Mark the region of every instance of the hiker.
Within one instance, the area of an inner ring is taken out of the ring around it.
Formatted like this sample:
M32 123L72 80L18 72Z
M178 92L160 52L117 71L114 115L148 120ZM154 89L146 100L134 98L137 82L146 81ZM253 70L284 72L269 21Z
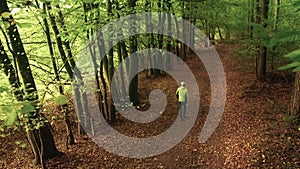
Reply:
M185 116L186 110L186 105L188 97L188 91L186 87L185 86L185 82L181 82L180 85L181 86L177 89L176 94L177 99L179 104L180 110L180 116L182 120L187 116Z

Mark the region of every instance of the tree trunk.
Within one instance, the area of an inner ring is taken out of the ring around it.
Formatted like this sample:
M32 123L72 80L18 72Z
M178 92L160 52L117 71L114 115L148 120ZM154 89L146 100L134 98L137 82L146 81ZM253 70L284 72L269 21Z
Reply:
M75 77L78 81L80 84L80 86L84 86L84 83L80 70L76 69L76 65L75 61L73 57L72 50L70 45L70 41L67 39L63 43L67 52L67 57L69 61L70 62L75 75L73 78ZM91 129L91 121L89 109L88 104L88 100L86 92L84 90L80 90L81 99L80 102L83 108L84 122L85 129L90 131ZM69 34L65 25L64 18L63 14L62 14L60 6L57 5L56 8L57 6L59 17L59 22L64 32L66 37L69 37Z
M100 64L100 73L99 71L102 86L103 86L102 98L103 106L103 110L102 114L104 118L104 119L108 119L108 112L107 97L107 89L104 74L105 74L107 70L104 70L105 61L105 59L107 63L107 58L105 52L104 54L105 48L105 47L103 39L103 35L101 31L98 31L97 39L98 38L97 44L100 55L100 58L104 58L103 59Z
M300 72L296 72L295 83L294 81L294 86L291 98L291 101L289 107L289 115L293 116L297 116L300 121Z
M116 123L116 110L112 96L112 90L111 85L114 72L114 48L112 47L109 51L108 58L109 56L108 63L108 79L110 87L110 120L112 123ZM112 9L112 4L111 0L108 0L107 3L107 11L109 16L112 17L113 16ZM109 39L108 46L113 46L113 39ZM111 37L113 36L112 34ZM109 18L111 19L113 18Z
M56 63L56 60L54 56L54 50L52 44L50 30L48 22L45 16L43 19L43 20L45 28L45 34L46 34L49 51L52 63L55 76L59 86L59 91L61 95L65 95L64 94L63 86L60 83L60 77ZM70 117L69 119L70 114L67 103L64 105L60 106L60 110L63 115L64 115L64 119L66 127L67 137L66 147L68 147L68 145L72 145L75 143L74 138L74 137L71 126ZM46 14L46 6L47 5L43 4L43 14L47 15Z
M8 75L8 78L10 85L13 89L14 91L14 95L18 101L22 101L23 99L24 92L23 91L21 88L21 85L14 67L13 66L10 59L9 58L7 54L1 41L0 39L0 64L2 64L4 68L4 72L7 77Z
M187 30L188 32L188 28L184 21L182 21L182 37L184 42L187 42L187 37L188 39L186 32ZM187 57L186 50L186 45L183 43L181 43L181 56L184 61L186 61ZM185 8L185 3L184 1L180 2L182 3L182 18L185 19L186 19Z
M138 93L138 74L136 74L132 80L129 85L129 93L130 101L132 102L133 106L135 106L139 104ZM132 35L129 39L129 53L132 54L136 52L137 50L137 35L133 36ZM133 59L135 60L131 60L130 64L130 68L129 74L131 75L137 73L138 67L137 59ZM131 14L134 14L135 10L136 2L136 0L128 0L128 7ZM132 15L129 21L131 24L131 25L135 25L135 17ZM130 31L132 32L136 32L136 29L132 26Z
M276 32L277 30L279 15L280 11L279 13L281 1L279 0L275 0L274 16L274 20L273 31ZM274 68L274 58L276 46L275 46L273 47L272 48L272 54L271 63L272 61L271 65L271 69L273 72Z
M257 75L258 80L264 80L266 76L266 64L268 50L266 46L266 45L263 44L263 42L261 42L260 47L260 54L258 60L258 77ZM268 11L269 7L269 0L261 0L261 24L263 24L263 27L266 28L267 28Z
M172 5L170 1L171 0L167 0L167 8L168 12L167 17L167 24L168 36L170 37L167 37L167 43L166 41L167 45L167 51L171 52L171 47L172 49L171 42L172 31L171 10ZM171 57L169 53L167 53L165 57L166 57L166 61L165 63L166 69L171 69Z
M248 35L250 39L253 38L253 24L252 26L254 19L254 1L252 0L248 0Z

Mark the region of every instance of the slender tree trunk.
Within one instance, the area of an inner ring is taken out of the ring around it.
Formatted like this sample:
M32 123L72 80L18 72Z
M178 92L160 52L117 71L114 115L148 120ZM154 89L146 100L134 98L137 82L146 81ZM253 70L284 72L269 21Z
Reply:
M168 36L170 37L167 37L167 51L171 52L171 48L172 48L171 44L172 28L171 13L171 9L172 5L170 1L171 0L167 0L167 8L168 12L167 17L167 24ZM171 57L169 53L165 55L166 59L166 63L165 65L167 69L171 69L171 60L170 56Z
M130 83L129 88L129 93L130 101L132 102L133 106L135 106L139 104L138 93L138 74L136 74ZM132 54L136 52L137 50L137 36L135 35L136 36L131 36L129 39L129 53ZM129 74L132 74L130 75L137 73L138 67L137 59L134 59L134 60L130 62L130 70ZM134 14L135 12L136 0L128 0L128 7L131 14ZM136 30L134 26L135 24L135 17L133 16L131 16L130 21L131 25L133 25L130 29L131 32L136 32Z
M254 0L248 0L248 34L250 39L253 38L253 24L252 26L254 19Z
M114 72L114 48L112 47L109 51L108 58L109 56L108 63L108 70L109 68L108 75L108 80L110 87L110 120L112 123L116 123L116 110L112 96L112 90L111 85ZM110 17L111 20L113 15L112 10L112 4L111 0L107 0L107 10L108 14ZM111 38L108 43L109 43L109 46L112 46L113 41ZM110 36L112 37L113 35L111 34Z
M260 48L260 52L258 64L258 77L256 77L260 80L264 80L266 77L266 66L267 56L268 50L266 45L264 45L261 41ZM264 25L262 26L266 29L268 25L267 24L268 14L269 4L269 0L261 0L261 20L262 22L260 23Z
M93 28L89 28L91 29L87 29L86 34L87 40L89 40L89 42L94 42L88 46L89 52L90 52L93 64L94 71L95 77L95 85L96 85L95 89L95 93L97 100L97 104L100 112L104 112L103 108L102 95L100 81L99 72L98 70L99 66L97 62L96 53L96 46L95 44L96 42L94 38L94 32ZM98 9L99 4L97 3L83 3L84 17L85 22L88 26L89 22L92 22L96 20L96 24L99 24L99 20L98 18L100 14L99 10L98 13L99 15L92 14L94 15L89 15L89 11ZM95 134L93 117L90 119L91 125L91 130L93 135Z
M147 54L148 60L147 59L148 65L147 63L148 67L153 67L155 59L154 61L153 58L155 57L151 57L152 55L152 49L150 49L154 47L154 39L153 28L153 24L151 23L152 17L152 13L149 13L147 16L147 28L146 26L147 32L151 32L151 34L146 35L148 39L147 40L147 48L149 49ZM146 0L145 7L146 12L149 12L151 10L152 6L153 5L151 0ZM147 78L152 76L155 72L155 69L151 68L146 71L146 76Z
M188 39L186 32L188 29L187 25L185 25L185 24L182 20L182 30L183 28L182 33L182 37L184 42L187 42L187 37ZM186 45L183 43L181 43L181 55L183 60L186 61L187 57L186 49ZM185 19L186 19L185 8L185 1L180 2L182 3L182 18Z
M97 63L96 53L96 49L95 45L89 45L89 51L91 55L92 59L93 65L95 76L96 91L95 93L97 100L97 104L100 112L103 112L104 110L103 108L102 95L100 81L99 73L98 69L99 65ZM91 118L91 128L93 135L95 134L94 126L94 122L92 120L94 118Z
M162 49L163 48L164 38L163 34L164 30L164 26L166 15L164 13L164 2L163 4L162 0L159 0L157 3L158 7L160 11L159 16L158 32L157 39L158 49ZM158 65L156 66L161 67L163 63L163 61L158 58L162 58L161 55L161 53L158 53L159 57L153 57L155 60L155 65ZM161 75L161 70L157 69L155 69L155 77Z
M179 24L177 18L178 17L174 17L174 20L176 29L176 33L175 48L175 52L176 50L175 54L178 56L181 56L180 50L179 45L180 47L180 41L178 40L180 36ZM175 15L175 13L172 14Z
M64 43L61 37L61 35L56 22L55 18L51 13L52 8L49 3L46 3L46 5L52 28L54 32L55 37L59 53L64 63L64 65L69 76L69 78L74 84L73 90L74 92L75 102L76 110L78 113L79 118L78 131L80 134L84 134L84 132L81 126L81 123L87 124L87 122L85 121L81 121L81 119L86 119L86 117L84 107L82 103L82 97L79 88L80 85L78 81L80 81L78 78L75 82L73 77L74 75L74 68L75 64L71 61L69 62L70 56L67 57L63 47ZM81 74L77 72L76 73L77 76Z
M69 40L65 40L63 43L67 52L67 57L74 71L74 74L80 84L80 86L84 86L84 83L80 70L76 69L76 65L75 61L73 57L72 51ZM81 98L80 103L81 104L83 108L84 122L85 129L90 131L91 129L91 121L89 109L88 104L88 100L87 95L85 91L80 91ZM59 17L59 22L66 36L69 37L69 35L67 29L65 25L64 18L63 14L62 14L60 6L57 5L56 8L57 6Z
M54 56L54 49L53 49L51 37L49 25L47 20L44 16L43 22L44 22L45 29L45 33L47 38L48 48L49 46L49 51L52 63L55 76L59 86L59 91L61 95L64 95L64 92L63 87L60 82L60 77L56 63L56 60ZM67 104L60 106L60 110L64 116L64 120L66 125L67 138L66 147L68 147L68 145L72 145L75 143L74 138L74 137L71 126L70 117L69 119L70 113L68 108L68 104ZM46 6L44 2L43 7L43 14L47 15L46 14Z
M300 72L297 72L296 75L295 79L294 86L292 94L291 101L289 107L289 115L293 116L297 116L299 121L300 119Z
M104 119L108 119L108 112L107 97L107 89L104 74L108 71L103 67L105 67L104 65L106 64L107 60L106 54L104 53L105 49L105 47L103 39L103 35L101 31L98 31L97 40L98 49L100 54L100 58L104 58L103 59L100 64L100 70L99 75L100 73L101 84L103 87L102 97L103 109L102 116L103 114Z
M13 89L14 91L14 95L18 101L22 101L23 99L24 92L23 91L21 88L21 85L14 67L13 66L10 59L9 58L7 54L1 41L0 39L0 64L2 64L4 68L4 72L7 77L8 75L8 78L10 85Z
M260 24L261 22L261 14L260 10L261 12L260 5L260 0L255 0L255 20L256 24ZM255 56L255 69L256 79L258 76L258 70L259 72L258 65L259 57L261 52L262 51L258 50L257 54ZM259 28L256 28L255 31L255 36L257 37L256 41L257 41L256 49L261 49L260 48L260 46L258 36L259 33L257 29Z
M126 96L128 95L126 87L126 83L125 79L127 79L126 64L122 64L125 66L121 66L122 63L124 59L123 58L123 54L122 50L123 46L123 43L125 43L123 39L123 34L122 29L119 29L117 33L117 36L120 37L121 40L122 38L121 43L120 41L117 45L117 47L118 63L120 71L120 74L124 75L120 77L121 91L118 92L121 93L121 96ZM120 98L123 104L122 106L127 106L125 105L128 100L125 99L127 98ZM117 10L121 10L118 2L115 2ZM120 18L119 12L117 15L118 19ZM127 50L125 53L127 54ZM125 49L126 51L126 46Z
M275 4L274 15L274 22L273 29L275 33L277 30L278 21L280 12L279 13L281 1L279 0L275 0ZM271 65L271 69L273 72L274 68L274 58L276 46L275 45L272 49L272 54L271 63L272 61Z

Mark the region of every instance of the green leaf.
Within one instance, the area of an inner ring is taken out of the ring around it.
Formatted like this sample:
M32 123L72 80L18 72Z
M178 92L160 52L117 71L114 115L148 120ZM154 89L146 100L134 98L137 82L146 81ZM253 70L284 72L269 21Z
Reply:
M293 62L291 63L281 67L279 67L279 70L285 70L293 68L300 66L300 62Z
M30 103L26 102L23 104L23 106L21 110L20 109L21 113L27 114L25 113L34 112L35 110L34 105L33 107Z
M294 67L293 72L297 72L300 71L300 66L299 66L295 68Z
M24 143L19 146L22 148L24 148L28 146L26 145L28 144Z
M11 14L9 13L11 12L4 12L0 15L4 18L9 18Z
M300 62L300 49L296 49L298 50L295 50L291 52L284 56L287 57L292 60L295 61Z
M21 28L29 28L33 27L33 24L31 23L22 23L18 22L17 25Z
M64 95L60 95L54 99L55 103L59 104L60 105L64 105L68 103L68 98Z
M272 46L273 46L284 43L299 42L300 40L300 31L294 31L290 32L292 31L284 32L286 31L283 31L276 33L274 37L270 40L269 45Z
M5 121L5 125L10 126L12 126L15 121L17 118L17 113L15 111L11 111L13 112L8 113Z
M0 86L0 92L5 92L9 91L9 88L5 86Z
M13 105L13 109L16 111L18 111L23 110L21 109L25 106L22 104L17 104L19 103Z
M19 141L15 141L16 146L17 145L19 145L23 142Z

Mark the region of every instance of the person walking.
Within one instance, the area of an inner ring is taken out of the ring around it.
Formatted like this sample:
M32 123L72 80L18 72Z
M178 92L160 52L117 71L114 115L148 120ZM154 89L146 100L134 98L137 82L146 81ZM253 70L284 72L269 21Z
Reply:
M186 104L188 100L188 91L186 87L185 86L185 82L181 82L179 87L176 92L176 96L179 104L180 110L180 116L182 120L186 117Z

